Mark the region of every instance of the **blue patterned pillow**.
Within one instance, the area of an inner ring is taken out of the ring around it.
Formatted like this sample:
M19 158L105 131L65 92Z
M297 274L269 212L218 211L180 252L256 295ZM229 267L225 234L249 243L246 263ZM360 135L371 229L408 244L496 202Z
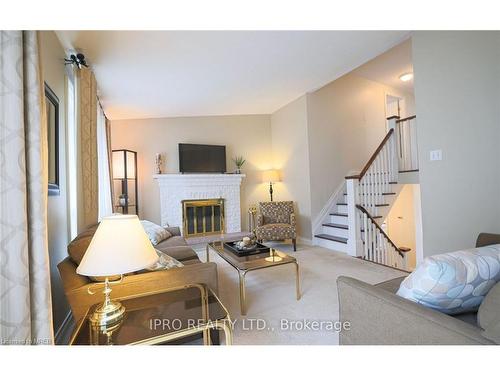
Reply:
M472 311L476 311L487 293L500 279L500 245L493 245L484 247L436 255L426 258L402 283L397 293L400 296L433 309L449 314L454 314Z

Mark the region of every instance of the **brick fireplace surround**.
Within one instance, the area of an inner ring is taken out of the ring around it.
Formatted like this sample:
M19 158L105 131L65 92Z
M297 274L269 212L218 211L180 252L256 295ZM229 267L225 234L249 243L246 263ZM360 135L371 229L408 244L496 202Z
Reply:
M224 215L225 219L225 233L236 233L241 232L241 219L240 188L242 180L246 175L239 174L157 174L152 176L158 182L160 191L160 203L161 225L178 226L182 228L183 221L182 206L182 201L192 199L212 199L223 198L225 211Z

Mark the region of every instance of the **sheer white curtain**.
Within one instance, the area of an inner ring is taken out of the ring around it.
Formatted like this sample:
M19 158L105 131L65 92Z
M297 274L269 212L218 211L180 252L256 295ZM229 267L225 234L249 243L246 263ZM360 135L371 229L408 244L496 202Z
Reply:
M97 153L98 175L98 217L100 222L103 217L113 214L111 194L110 174L109 163L108 144L106 128L106 118L102 109L98 104L97 109Z

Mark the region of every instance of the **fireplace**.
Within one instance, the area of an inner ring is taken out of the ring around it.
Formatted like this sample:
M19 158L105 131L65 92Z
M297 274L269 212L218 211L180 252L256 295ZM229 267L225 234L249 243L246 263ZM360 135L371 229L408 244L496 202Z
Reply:
M161 223L162 226L175 226L180 227L184 236L183 206L182 202L186 201L223 199L224 210L223 211L223 233L237 233L241 232L240 186L245 176L244 174L182 174L169 173L154 175L153 177L158 183L159 187Z
M224 199L221 198L217 199L200 199L182 200L183 225L183 235L187 237L216 234L224 233Z

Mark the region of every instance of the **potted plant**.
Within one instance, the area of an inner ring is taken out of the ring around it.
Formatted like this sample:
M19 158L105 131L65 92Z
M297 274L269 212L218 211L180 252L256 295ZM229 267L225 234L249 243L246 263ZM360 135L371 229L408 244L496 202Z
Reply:
M236 169L236 174L241 174L241 169L244 164L246 161L242 156L238 156L232 159L236 166L237 170Z

